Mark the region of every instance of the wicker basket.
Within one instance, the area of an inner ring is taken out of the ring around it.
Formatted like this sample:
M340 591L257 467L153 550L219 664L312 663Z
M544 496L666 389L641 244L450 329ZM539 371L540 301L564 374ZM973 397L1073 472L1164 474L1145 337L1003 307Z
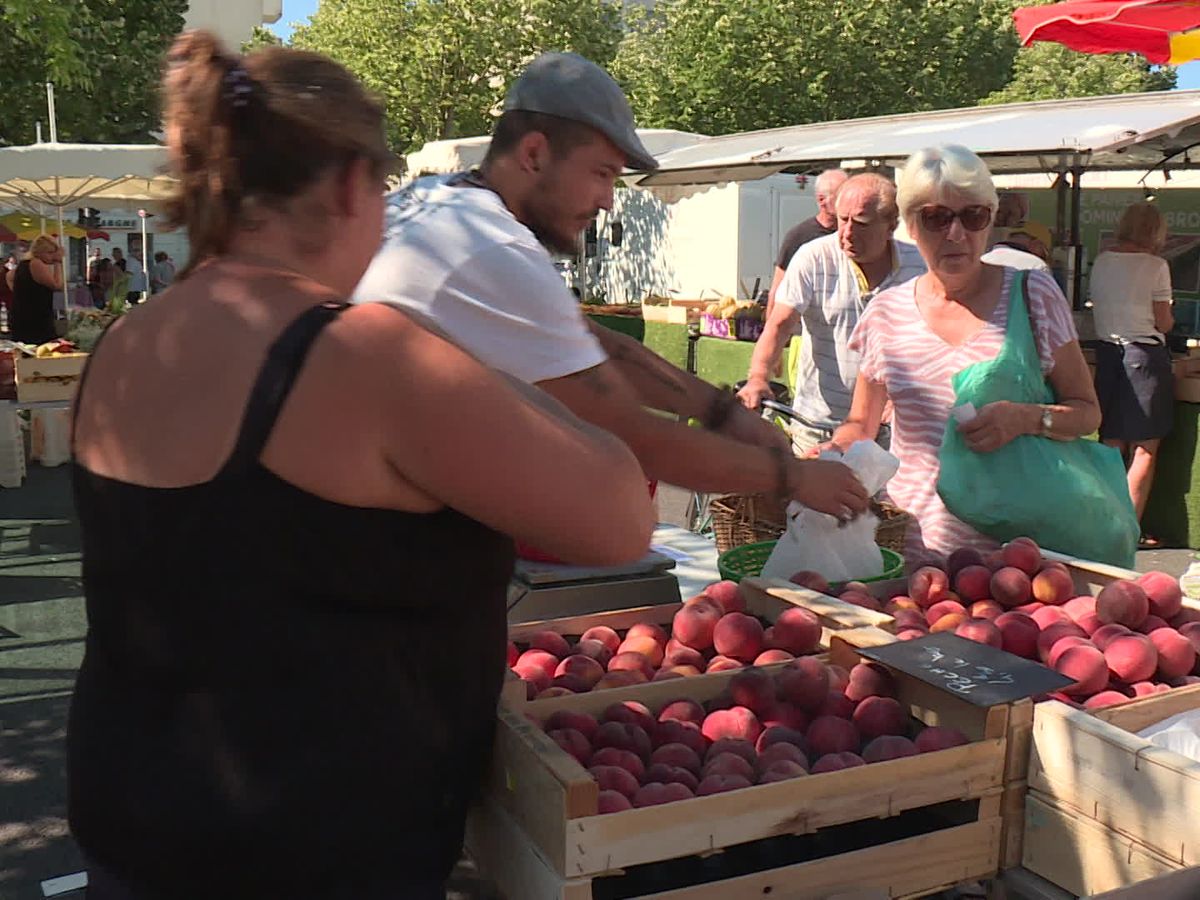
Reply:
M710 502L714 535L719 554L747 544L778 539L786 529L786 503L777 498L760 494L751 495L733 494L716 498ZM876 543L881 547L899 553L903 552L907 529L912 519L912 515L888 502L871 500L871 510L880 520L876 530Z

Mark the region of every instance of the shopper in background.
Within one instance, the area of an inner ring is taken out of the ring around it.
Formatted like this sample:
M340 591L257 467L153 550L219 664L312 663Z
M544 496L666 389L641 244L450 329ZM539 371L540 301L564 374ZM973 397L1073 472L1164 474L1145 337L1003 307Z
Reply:
M345 303L380 241L385 177L393 162L384 140L383 109L343 67L317 54L279 47L231 56L206 32L188 32L170 50L163 95L166 143L178 189L171 220L187 227L192 258L168 293L182 302L148 304L119 319L95 349L76 398L75 499L81 526L89 631L68 729L69 821L89 865L89 897L187 900L445 898L444 882L461 852L466 813L485 771L505 664L506 592L513 565L513 535L577 564L630 562L646 552L654 514L639 465L621 441L580 422L549 398L510 383L389 305Z
M15 270L18 264L15 254L9 254L3 266L0 270L0 307L3 311L4 321L4 331L8 330L10 323L12 311L13 291L8 275Z
M111 259L104 257L91 266L91 281L89 285L92 297L93 306L97 308L104 308L110 300L115 278L115 268Z
M57 336L53 303L54 292L63 290L62 260L63 252L56 239L42 234L33 241L28 252L15 268L7 273L6 278L13 295L13 300L9 325L12 340L35 345L54 340Z
M1088 285L1098 343L1095 384L1103 417L1099 435L1104 442L1121 450L1127 460L1129 489L1138 517L1142 516L1151 490L1161 439L1170 432L1173 422L1173 376L1166 336L1174 326L1172 310L1173 296L1169 266L1161 254L1167 238L1167 222L1156 204L1141 201L1126 207L1118 224L1115 245L1099 254L1093 265ZM1143 545L1149 548L1158 544L1152 537L1143 536Z
M127 259L127 270L130 274L129 303L133 305L143 301L147 290L148 282L141 250L137 249L131 251Z
M154 256L155 261L151 268L150 279L152 293L160 293L164 290L173 282L175 275L175 267L168 254L162 251L157 251Z
M982 258L985 263L1025 270L1050 271L1050 251L1053 242L1051 233L1048 227L1036 221L1027 221L1010 230L1006 237L999 241Z
M773 308L777 291L792 258L800 247L813 240L831 234L836 230L837 218L835 203L837 192L849 176L843 169L829 169L820 173L815 180L814 188L817 212L814 216L795 225L786 233L779 250L775 264L772 283L769 290L766 314L768 319Z

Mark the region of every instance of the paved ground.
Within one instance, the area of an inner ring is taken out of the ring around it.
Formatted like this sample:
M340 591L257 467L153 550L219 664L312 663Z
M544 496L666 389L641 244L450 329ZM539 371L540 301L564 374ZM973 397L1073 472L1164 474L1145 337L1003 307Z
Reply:
M85 619L80 579L80 538L73 516L67 467L44 469L34 465L23 488L0 491L0 900L37 900L41 880L82 870L82 862L66 828L64 790L64 738L70 691L82 653ZM1179 575L1195 557L1192 551L1161 551L1139 554L1138 569L1158 568ZM664 485L659 492L660 520L683 525L688 493ZM466 886L465 893L478 897L478 892Z

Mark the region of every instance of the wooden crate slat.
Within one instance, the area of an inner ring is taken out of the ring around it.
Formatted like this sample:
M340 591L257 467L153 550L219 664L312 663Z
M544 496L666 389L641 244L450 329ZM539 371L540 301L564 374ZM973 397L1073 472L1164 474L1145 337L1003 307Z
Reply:
M651 623L669 626L674 616L683 607L682 603L635 607L626 609L544 620L536 620L510 625L508 631L510 639L519 641L541 631L551 631L565 635L580 635L591 627L606 626L618 631L623 631L639 623Z
M1084 897L1137 883L1176 870L1179 866L1131 839L1069 808L1031 791L1026 799L1026 821L1023 860L1024 867L1070 892Z
M891 627L895 622L890 615L864 608L812 590L778 579L751 577L741 582L746 592L766 594L794 605L802 606L815 614L825 627L837 629L868 627Z
M465 844L468 852L483 874L497 886L508 900L592 900L591 879L567 880L558 875L542 856L517 823L500 808L490 803L482 803L471 809L466 823Z
M1097 823L1148 847L1149 851L1185 867L1200 864L1200 839L1197 835L1197 813L1200 809L1200 763L1158 747L1113 724L1059 703L1038 704L1035 716L1029 780L1030 789L1063 806L1069 806ZM1031 839L1027 830L1026 843Z
M1028 789L1026 781L1005 783L1001 804L1001 817L1003 821L1003 828L1001 837L1000 868L1005 869L1021 866L1025 821L1025 803Z
M1092 711L1093 716L1131 733L1139 732L1150 726L1180 713L1200 708L1200 685L1193 685L1135 699L1125 703Z
M815 776L811 776L648 808L570 821L567 845L567 875L582 875L720 849L750 840L781 835L810 833L821 828L871 818L882 818L949 800L977 798L1000 785L1002 745L991 740L913 757Z

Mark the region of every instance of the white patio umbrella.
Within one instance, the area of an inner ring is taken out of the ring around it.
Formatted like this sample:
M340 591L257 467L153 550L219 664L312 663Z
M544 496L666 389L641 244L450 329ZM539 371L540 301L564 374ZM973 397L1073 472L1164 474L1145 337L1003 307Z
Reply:
M0 206L11 207L39 216L46 216L52 208L57 218L61 235L64 209L87 207L98 209L137 208L153 211L160 209L172 192L175 180L166 174L167 150L160 145L103 145L58 143L53 141L18 147L0 148ZM64 290L66 286L66 264L64 258Z

